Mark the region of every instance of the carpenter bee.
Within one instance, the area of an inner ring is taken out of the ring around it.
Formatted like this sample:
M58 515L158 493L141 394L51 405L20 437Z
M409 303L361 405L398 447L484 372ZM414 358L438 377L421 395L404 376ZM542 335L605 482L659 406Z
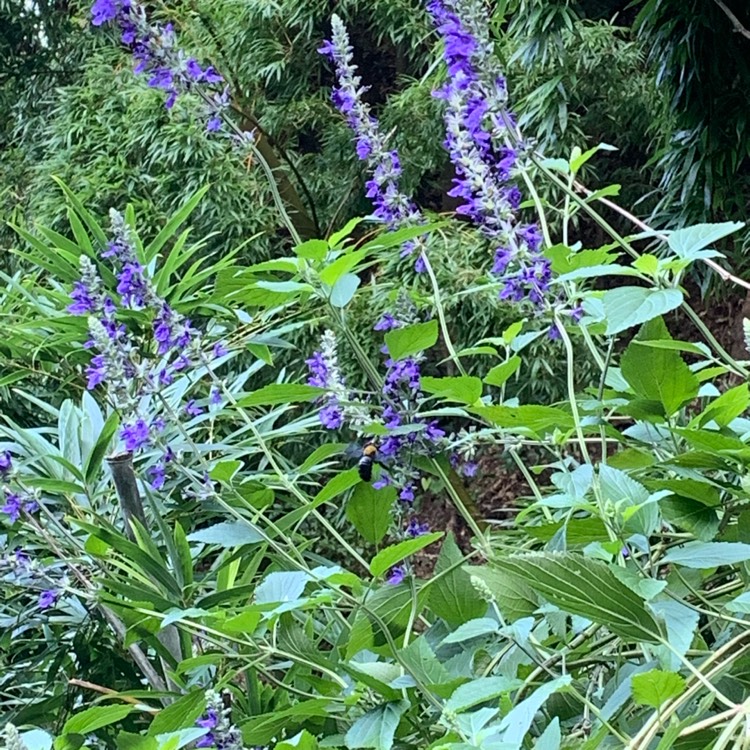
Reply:
M370 482L372 478L373 467L376 462L378 450L377 445L373 442L369 442L364 445L357 465L360 478L366 482Z

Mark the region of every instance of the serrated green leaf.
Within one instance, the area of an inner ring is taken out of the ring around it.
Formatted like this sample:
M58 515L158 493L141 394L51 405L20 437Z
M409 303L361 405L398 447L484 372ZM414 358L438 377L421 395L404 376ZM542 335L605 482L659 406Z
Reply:
M611 336L664 314L679 307L683 300L682 292L676 289L656 290L630 286L626 286L605 291L602 297L602 303L607 323L607 335Z
M606 564L572 554L536 553L516 556L496 561L496 566L522 577L529 586L551 603L563 610L578 615L607 626L613 632L624 637L649 642L658 642L661 637L661 631L655 618L646 608L643 600L615 577Z
M398 361L428 349L436 343L438 338L438 323L436 319L430 321L388 331L385 335L385 343L388 349L388 354L393 360Z
M505 362L492 368L484 378L484 382L489 385L500 387L513 375L517 372L521 364L521 358L515 354Z
M735 542L690 542L670 549L660 562L674 564L689 568L698 569L718 567L722 565L730 565L750 560L750 544Z
M359 482L354 489L346 507L346 517L366 541L372 544L379 544L387 533L391 522L391 509L396 501L396 489L392 484L377 490L369 482Z
M391 702L368 711L355 722L346 733L346 746L352 750L356 750L360 748L372 748L376 750L389 750L393 745L395 732L402 716L409 707L409 703L405 701Z
M462 561L463 556L454 539L453 534L449 532L442 545L435 570L436 579L431 585L429 591L429 605L432 611L453 627L482 616L487 612L487 602L482 598L471 584L471 576L460 567L454 567ZM439 575L448 569L448 573Z
M482 395L482 383L479 378L470 376L444 377L438 378L425 376L420 379L421 389L425 392L434 395L448 401L453 401L465 404L474 404Z
M232 548L249 544L255 544L266 540L257 529L248 522L222 522L206 528L195 531L186 537L190 541L216 545L225 548Z
M634 699L637 704L649 706L653 708L659 708L668 700L682 693L686 683L684 678L677 673L655 669L635 675L631 678L631 685Z

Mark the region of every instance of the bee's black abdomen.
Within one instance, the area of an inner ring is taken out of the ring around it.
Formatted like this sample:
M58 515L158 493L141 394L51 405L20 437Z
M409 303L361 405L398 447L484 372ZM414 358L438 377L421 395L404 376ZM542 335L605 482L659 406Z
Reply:
M362 456L358 463L358 472L361 479L366 482L370 481L372 477L373 463L372 457L368 456Z

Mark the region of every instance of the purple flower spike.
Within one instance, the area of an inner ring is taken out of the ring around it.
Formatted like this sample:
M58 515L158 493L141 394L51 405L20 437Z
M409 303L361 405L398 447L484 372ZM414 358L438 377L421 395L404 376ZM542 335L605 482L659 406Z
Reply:
M549 290L550 274L549 261L541 255L542 237L536 225L519 225L516 215L522 195L513 181L519 157L515 119L508 109L506 84L489 35L490 21L483 0L433 0L427 6L444 41L444 57L448 70L449 80L435 95L445 101L446 146L456 169L455 185L448 194L463 200L456 212L469 218L496 246L492 272L504 282L500 295L501 299L516 302L527 301L537 308L543 306Z

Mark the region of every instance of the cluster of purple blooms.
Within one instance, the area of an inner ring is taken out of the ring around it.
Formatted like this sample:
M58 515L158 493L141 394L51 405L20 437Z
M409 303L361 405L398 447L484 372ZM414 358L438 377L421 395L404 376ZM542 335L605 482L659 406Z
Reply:
M399 185L402 169L397 151L388 148L386 136L381 132L377 119L373 117L369 106L362 98L369 88L361 85L361 77L356 74L357 68L353 63L353 55L346 28L341 19L335 14L331 18L332 36L318 51L332 60L335 64L338 86L332 91L332 98L335 105L345 116L356 137L356 153L359 159L367 163L371 176L366 185L366 196L372 199L374 206L374 216L392 230L406 226L422 224L425 220L420 211L410 198L402 192ZM419 239L403 244L402 256L411 255L416 249L418 253L415 269L418 273L424 271L423 241Z
M446 146L456 170L453 188L449 194L464 201L457 211L470 218L495 245L493 273L503 280L500 298L518 302L527 300L537 307L542 307L551 279L550 263L541 253L541 237L537 226L519 224L516 217L521 201L521 193L513 179L522 145L517 135L515 119L508 109L506 82L494 53L487 11L482 0L432 0L427 6L444 41L444 53L448 74L447 83L434 94L445 101Z
M217 85L223 83L223 78L212 66L202 67L196 59L187 55L179 48L172 24L160 25L149 22L144 7L134 0L95 0L92 9L92 24L98 26L113 22L119 28L121 41L132 53L136 63L134 72L148 76L148 85L153 88L162 89L166 94L165 106L169 109L173 107L179 95L188 92L198 92L207 103L209 117L206 128L211 132L221 129L221 112L229 106L229 88L218 89Z
M0 511L8 516L10 523L15 523L21 516L22 512L29 514L35 513L39 508L38 497L19 487L12 487L10 482L13 471L13 458L8 450L0 452L0 486L5 501Z
M7 517L11 524L16 523L23 512L30 515L39 510L39 502L37 497L19 486L12 487L11 483L15 469L10 451L5 450L0 453L0 487L5 503L0 509ZM37 604L40 609L47 609L55 605L60 594L58 589L40 587L40 580L44 579L45 586L50 584L48 576L40 576L30 556L19 547L10 555L6 556L0 560L0 570L7 568L11 570L13 580L22 582L25 588L42 588Z
M230 710L224 706L221 696L215 690L209 689L206 693L206 710L203 716L196 721L196 726L210 730L196 742L195 746L199 748L215 747L219 750L243 750L244 746L241 731L232 724L229 716Z
M436 446L446 435L435 420L425 420L418 415L422 399L421 388L420 357L416 356L395 360L388 356L385 362L386 374L379 399L383 406L380 421L389 432L378 444L378 454L386 462L373 486L377 489L392 485L397 487L401 506L395 515L408 518L403 533L406 537L415 537L428 532L429 528L414 517L414 504L420 473L412 464L413 455L432 455ZM368 407L347 392L340 372L336 355L335 335L327 330L321 341L321 347L306 362L310 372L308 384L325 389L324 405L319 414L321 422L327 429L338 429L346 425L356 432L373 421ZM375 330L386 331L406 325L408 320L387 312L375 325ZM398 583L400 567L387 578L391 583ZM413 310L404 310L405 317L413 316ZM387 356L387 348L382 349Z
M155 395L189 367L198 364L209 365L209 359L203 352L203 337L188 319L171 307L157 292L138 257L132 232L120 214L111 210L112 239L102 253L114 266L120 305L130 310L150 310L152 314L152 332L155 351L153 357L144 356L144 350L125 325L117 321L118 306L107 292L94 264L86 255L81 257L81 279L75 283L68 311L75 315L88 315L90 336L85 346L95 352L86 370L89 389L104 387L112 404L122 415L121 439L127 452L135 452L155 443L158 435L164 431L167 420L157 411L156 416L149 417L142 412L144 397ZM152 487L160 490L164 484L167 466L175 460L175 454L168 446L158 463L150 470ZM183 409L189 418L200 414L204 411L192 398ZM218 342L212 349L212 360L227 355L227 349ZM209 398L211 404L221 403L220 392L214 387Z

